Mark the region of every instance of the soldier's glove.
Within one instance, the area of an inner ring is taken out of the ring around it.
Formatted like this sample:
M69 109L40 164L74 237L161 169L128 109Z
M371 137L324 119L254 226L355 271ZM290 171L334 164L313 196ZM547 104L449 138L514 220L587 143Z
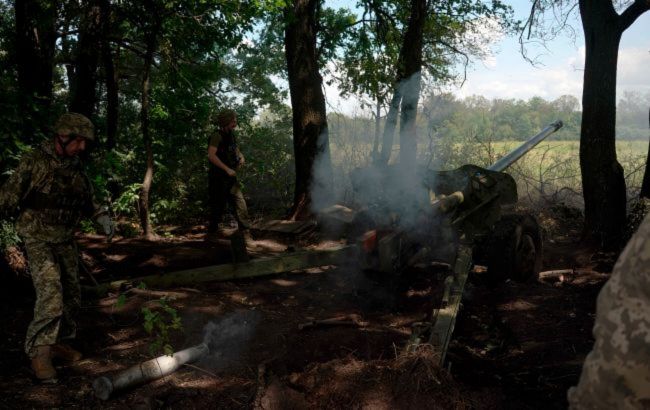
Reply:
M112 220L109 215L105 213L98 216L96 220L103 228L104 232L107 236L107 241L110 242L115 234L115 226Z

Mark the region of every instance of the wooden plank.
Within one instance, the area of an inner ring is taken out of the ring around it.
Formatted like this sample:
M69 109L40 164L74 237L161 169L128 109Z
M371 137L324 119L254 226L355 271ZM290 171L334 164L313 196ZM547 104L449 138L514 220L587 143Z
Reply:
M117 290L127 283L136 284L143 282L149 287L162 288L180 286L206 282L231 280L270 275L312 267L339 264L354 253L357 248L352 245L332 249L315 251L300 251L272 257L253 259L244 263L215 265L163 274L152 275L106 283L99 286L87 289L101 296L111 290Z
M471 267L472 253L472 247L461 243L458 250L454 268L454 279L446 306L442 306L437 312L431 332L430 343L439 349L440 353L440 366L443 366L451 337L454 329L457 316L460 309L465 284Z
M243 234L240 229L238 230L230 236L230 245L234 263L248 262L250 259L246 247L246 241Z

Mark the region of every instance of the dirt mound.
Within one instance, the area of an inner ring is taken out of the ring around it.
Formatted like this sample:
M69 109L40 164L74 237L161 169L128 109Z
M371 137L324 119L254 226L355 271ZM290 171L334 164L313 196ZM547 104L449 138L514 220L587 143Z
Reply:
M293 405L302 408L362 408L385 409L408 408L451 409L463 409L471 407L469 402L464 399L460 387L447 372L438 366L439 356L428 346L423 346L415 352L392 360L378 360L362 361L353 357L332 360L324 363L313 363L300 373L294 373L281 379L273 376L258 396L258 406L264 408L286 408L286 399L290 397Z

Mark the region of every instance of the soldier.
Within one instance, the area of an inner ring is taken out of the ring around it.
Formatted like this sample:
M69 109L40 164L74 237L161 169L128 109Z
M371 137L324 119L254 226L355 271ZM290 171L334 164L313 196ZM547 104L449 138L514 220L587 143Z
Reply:
M237 116L233 110L223 110L217 116L217 124L219 128L216 134L210 138L208 149L209 169L209 211L208 234L207 239L215 239L218 235L218 225L221 221L227 202L235 209L235 215L239 228L249 242L250 240L248 214L245 200L241 190L241 186L237 179L237 171L246 161L239 149L234 132L237 125Z
M592 350L586 357L578 385L569 389L568 398L571 409L627 409L650 408L650 214L645 219L620 256L608 281L598 295L596 317L593 333L595 340Z
M15 228L24 242L36 296L33 320L28 327L25 344L25 351L31 359L31 366L37 379L46 382L56 382L56 371L50 360L54 357L73 362L81 358L81 354L63 342L74 338L76 333L75 317L80 305L80 288L78 278L78 252L72 236L81 216L94 217L100 223L109 237L115 232L106 208L99 208L94 201L90 182L84 172L79 156L94 139L94 126L85 116L75 113L66 113L59 118L55 126L53 139L45 142L39 147L24 155L15 171L0 190L0 213L18 215Z

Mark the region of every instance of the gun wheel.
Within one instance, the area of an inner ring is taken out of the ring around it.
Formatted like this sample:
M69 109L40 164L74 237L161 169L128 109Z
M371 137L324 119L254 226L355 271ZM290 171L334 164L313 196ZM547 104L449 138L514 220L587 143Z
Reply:
M504 215L495 227L494 232L490 239L490 250L488 254L488 269L492 277L504 280L509 279L520 281L526 281L536 276L541 269L542 255L542 242L539 225L533 216L524 214L515 214L511 215Z

